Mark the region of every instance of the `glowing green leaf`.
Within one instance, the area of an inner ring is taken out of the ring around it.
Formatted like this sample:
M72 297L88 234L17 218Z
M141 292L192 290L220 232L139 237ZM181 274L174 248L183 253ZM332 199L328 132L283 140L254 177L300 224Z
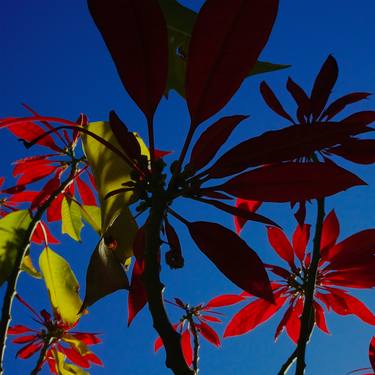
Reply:
M78 313L82 304L78 291L79 289L79 284L69 264L65 259L49 248L45 248L42 252L39 258L39 264L49 295L52 307L61 317L66 322L72 324L78 320L80 316Z
M80 206L82 217L100 236L101 230L101 215L100 208L96 206L82 205L80 205Z
M32 220L28 210L21 210L10 213L1 219L0 220L0 286L7 279L13 270L18 252L22 251L28 238L25 238Z
M80 367L69 363L66 363L66 356L60 352L53 350L53 356L55 360L55 368L56 372L60 375L89 375L89 372L85 371Z
M62 233L66 233L73 239L80 242L80 234L82 227L83 229L83 224L81 218L81 209L79 205L75 200L71 200L64 197L62 201L62 207L61 211L62 221Z
M21 267L22 271L26 272L27 273L31 276L38 279L42 278L42 276L40 272L38 271L37 270L33 264L32 260L29 254L28 254L24 256L23 261Z

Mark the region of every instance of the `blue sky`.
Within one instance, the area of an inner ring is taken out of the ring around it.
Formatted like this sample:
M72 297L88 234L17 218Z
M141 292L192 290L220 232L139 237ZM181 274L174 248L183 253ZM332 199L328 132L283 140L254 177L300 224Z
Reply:
M146 137L146 126L143 116L124 91L107 50L87 11L86 2L82 0L51 1L47 0L3 0L0 39L0 117L25 115L20 103L25 102L43 114L74 119L82 112L87 114L92 121L106 119L110 110L115 109L130 128ZM234 98L215 118L231 114L251 114L250 118L237 129L227 146L233 145L246 137L286 126L286 123L267 109L258 91L260 80L265 79L279 95L287 109L295 107L286 93L285 83L289 74L309 92L315 76L328 54L332 53L338 61L340 70L339 79L332 96L336 98L351 91L375 91L375 65L373 16L375 12L374 0L344 1L340 0L304 2L296 0L281 0L279 15L269 42L261 56L262 60L293 65L287 70L255 77L246 80ZM126 326L126 292L118 292L93 306L78 327L83 331L102 332L104 344L97 346L94 351L105 361L105 368L92 367L91 374L159 375L168 373L164 366L164 354L153 354L153 341L156 337L146 309L139 314L129 330ZM275 374L294 347L284 333L275 345L273 341L274 331L280 318L275 318L246 336L225 340L222 348L217 350L203 342L200 357L201 374L243 374L266 375ZM344 374L351 370L368 365L367 349L369 341L375 330L356 318L327 315L331 337L315 331L308 352L308 375ZM238 292L237 288L222 277L214 267L197 249L190 239L185 229L176 225L180 231L187 266L181 271L165 271L161 274L167 286L166 296L170 298L177 296L192 304L204 303L217 294ZM334 206L341 222L341 239L361 230L375 226L375 175L372 167L359 167L350 163L340 162L365 180L369 186L356 188L328 199L327 211ZM188 114L184 101L173 92L167 100L163 99L156 116L156 143L158 148L179 151L189 122ZM95 246L96 237L88 227L84 229L82 244L77 244L65 236L63 244L54 248L70 261L82 285L89 257ZM265 262L278 262L267 242L265 229L261 225L249 223L243 233L243 237L258 253ZM1 132L2 157L0 161L1 174L10 179L10 163L14 160L26 156L28 151L5 131ZM187 202L181 202L175 205L177 211L192 220L204 217L233 228L232 218L218 213L214 210ZM49 307L46 291L40 281L22 276L19 285L19 292L38 309ZM292 213L287 205L264 205L260 212L278 222L290 236L295 224ZM35 358L28 361L14 360L16 346L8 343L6 366L8 374L25 374L34 366ZM32 321L20 305L15 305L13 316L16 323L28 323ZM375 311L375 295L371 292L356 292ZM362 105L357 105L357 110L375 108L375 100L371 98ZM183 1L185 5L197 9L203 1ZM41 250L36 247L31 250L35 258ZM239 308L227 309L228 317ZM58 233L60 227L52 226L54 233ZM171 310L171 316L178 320L176 312ZM311 213L308 218L311 223L314 217ZM173 161L173 155L166 160Z

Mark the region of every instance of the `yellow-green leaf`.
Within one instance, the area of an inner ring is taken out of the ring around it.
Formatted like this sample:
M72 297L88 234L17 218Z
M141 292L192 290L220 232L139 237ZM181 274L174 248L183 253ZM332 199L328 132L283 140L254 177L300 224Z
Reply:
M73 239L80 242L80 235L83 225L81 218L81 209L79 205L75 200L71 200L64 197L62 201L61 215L62 217L62 233L66 233Z
M104 199L107 194L118 189L123 188L122 184L131 181L131 168L124 160L98 141L89 136L82 134L82 139L84 146L84 150L89 164L94 175L99 197L101 209L102 227L102 235L113 221L120 213L123 207L129 204L132 194L131 192L115 195L107 199ZM121 149L108 123L106 122L89 123L87 129L108 142L120 150ZM150 156L148 150L142 139L136 135L141 147L142 155Z
M159 0L159 2L167 22L169 51L168 70L167 93L171 90L176 90L183 98L185 95L185 77L187 57L190 40L191 35L196 18L196 13L180 4L175 0ZM287 68L289 65L274 64L267 62L258 61L254 68L249 74L250 75L274 71Z
M80 205L80 206L82 217L100 236L101 233L101 215L100 208L96 206L82 205Z
M90 375L89 372L85 371L80 367L69 363L66 363L66 356L60 352L53 350L52 352L55 360L56 372L60 375Z
M80 317L78 313L82 304L78 291L79 291L79 284L68 262L61 256L49 248L45 248L42 252L39 258L39 264L49 295L52 307L61 317L66 322L72 324L76 322Z
M37 270L33 264L30 254L28 254L24 256L23 261L21 266L21 270L27 273L31 276L38 279L42 278L42 276L40 272L38 271Z
M21 210L10 213L1 219L0 220L0 285L2 285L4 281L6 281L13 270L18 252L23 251L22 247L27 239L25 238L28 234L28 229L32 220L28 210Z

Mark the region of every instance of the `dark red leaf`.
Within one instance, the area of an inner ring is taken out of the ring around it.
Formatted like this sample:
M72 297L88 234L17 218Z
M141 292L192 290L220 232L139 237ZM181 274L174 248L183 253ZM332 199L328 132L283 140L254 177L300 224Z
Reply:
M30 202L35 198L38 193L39 192L33 191L21 191L23 192L16 193L11 196L7 201L10 202L19 203L26 202Z
M281 267L274 265L269 264L265 264L266 269L268 269L272 271L272 272L278 276L279 276L287 280L289 279L290 275L291 275L289 271Z
M12 340L12 343L19 344L29 342L34 340L38 338L38 336L36 335L25 335L27 336L18 337Z
M132 132L130 132L126 126L117 115L114 111L111 111L109 117L109 123L113 133L119 144L122 148L127 156L132 160L136 159L140 156L141 152L140 145L135 136Z
M297 113L297 117L301 124L307 123L304 117L305 116L309 116L311 111L311 107L310 100L305 91L289 77L287 83L287 89L290 93L294 99L298 107Z
M207 341L214 345L218 347L222 346L221 345L220 339L218 335L209 325L204 322L201 321L199 325L197 325L200 333Z
M272 304L264 300L258 299L252 302L239 311L231 320L226 328L224 333L224 337L227 337L241 335L250 331L266 321L270 318L282 307L286 300L286 297L280 297L280 292L275 295L275 304Z
M264 80L260 85L260 91L267 105L276 113L280 116L288 120L293 123L294 123L293 119L291 117L285 110L272 90Z
M220 157L208 171L209 177L216 178L225 177L242 171L251 167L291 160L301 157L309 157L315 151L320 150L340 144L349 139L349 136L369 131L366 127L365 123L360 124L355 120L343 124L341 123L317 123L312 126L293 125L279 130L267 132L257 137L251 138L239 144Z
M289 162L281 164L277 164L263 167L244 173L233 178L222 185L213 188L243 199L273 202L281 202L298 201L327 196L332 195L357 185L365 185L366 183L353 174L331 162L319 163L298 163Z
M302 225L298 225L293 235L293 244L294 252L299 260L302 262L304 261L306 248L310 237L310 233L311 225L305 224Z
M295 217L297 221L300 226L304 225L305 220L306 216L306 201L304 200L299 202L298 203L298 208L296 212L294 213L294 217Z
M248 220L259 222L265 224L277 226L273 221L261 215L246 209L246 205L244 208L240 207L235 207L231 206L219 201L205 199L203 198L196 199L201 202L209 204L215 207L238 217L241 217L247 221Z
M239 295L231 294L225 294L227 295L222 295L214 298L212 299L205 305L204 310L208 310L214 308L233 305L238 303L244 300L244 297Z
M115 0L89 0L88 3L91 14L102 35L115 63L122 82L130 95L150 121L166 87L168 54L167 33L165 21L157 0L125 0L121 1Z
M181 249L181 245L177 234L175 230L167 220L165 222L165 229L168 242L169 245L174 252L176 252L176 255L181 256L182 256Z
M355 267L326 273L322 282L322 285L330 285L347 287L354 288L371 288L375 287L375 275L373 271L375 267L375 259L373 256L372 259L365 259L366 264L360 267Z
M44 204L49 197L57 191L61 183L60 177L63 171L63 169L58 169L60 170L56 170L54 177L46 183L39 193L32 202L31 207L31 209L33 209Z
M336 82L338 75L338 67L337 63L335 59L332 55L329 55L322 67L315 80L311 95L311 106L313 118L317 119L325 107L332 90Z
M8 126L8 130L11 132L17 137L29 142L34 140L36 138L45 133L44 129L38 125L32 122L24 122L16 124ZM36 143L40 145L47 147L57 152L61 152L61 148L56 144L51 135L45 135L41 140Z
M44 344L42 342L38 342L34 343L32 342L19 350L16 354L16 357L18 357L22 359L26 359L30 357L42 348Z
M256 62L259 55L267 41L277 14L278 0L266 0L262 1L250 0L245 1L237 0L232 0L229 8L227 0L209 0L204 3L198 16L193 30L189 48L186 81L186 97L192 121L192 127L196 126L217 112L224 106L237 90Z
M327 108L322 114L321 116L322 118L326 117L328 121L329 120L344 109L347 105L360 101L367 98L367 97L371 95L370 93L362 92L354 92L356 93L351 93L341 97L330 104Z
M195 170L199 170L206 166L214 157L224 143L229 137L232 132L241 121L245 120L248 116L237 115L237 116L224 117L217 121L204 132L201 135L195 144L192 150L190 160L189 162Z
M61 215L62 201L64 197L64 194L60 193L52 202L47 209L47 220L48 222L52 222L61 220Z
M281 229L274 227L267 227L268 239L271 245L279 256L284 260L294 269L294 252L292 247L288 239L285 235Z
M96 199L94 194L91 189L86 182L82 180L82 179L79 175L75 180L82 201L84 205L88 205L95 206L96 204Z
M372 337L369 348L369 359L372 367L375 373L375 336L373 337Z
M327 326L325 316L324 310L320 304L314 301L313 303L315 314L315 322L318 327L324 332L328 334L330 334L330 332Z
M173 153L173 151L167 151L156 149L154 151L154 156L155 160L161 159L165 156L169 155Z
M181 335L181 344L185 360L189 367L190 366L191 366L193 359L193 352L191 342L190 334L189 329L186 329Z
M300 333L300 329L301 323L300 318L302 314L303 308L303 300L299 298L296 303L286 323L286 331L291 340L296 344L297 344L299 337Z
M243 209L250 212L254 212L259 208L262 203L263 202L258 201L246 200L238 198L237 200L236 198L235 206L240 209ZM237 234L240 234L243 228L243 227L247 221L248 220L243 217L234 215L234 221L235 229Z
M90 365L89 361L74 348L73 347L69 348L66 348L60 345L57 347L65 354L68 359L77 365L83 368L88 368L91 366Z
M340 123L346 125L344 126L353 125L359 127L363 127L368 125L374 122L375 120L375 111L362 111L353 114L340 121Z
M138 259L136 260L134 266L132 274L129 292L128 299L128 327L140 310L141 311L147 302L147 294L142 281L143 267Z
M233 232L219 224L201 221L188 224L188 228L193 239L202 252L214 263L221 272L240 288L254 295L272 302L273 296L268 277L263 264L257 254L239 237Z
M281 320L276 329L274 337L275 341L277 340L280 334L281 334L289 319L294 307L293 304L293 302L291 302L289 306L285 312Z
M216 317L208 315L201 315L200 318L200 320L208 321L210 322L221 323L222 321L222 320Z
M335 244L339 235L340 229L338 220L334 210L332 210L325 218L323 223L321 239L320 243L321 253L322 260L325 260L327 254L329 249Z
M375 140L363 139L350 139L341 145L328 149L327 151L334 154L342 157L353 162L361 164L370 164L375 163Z

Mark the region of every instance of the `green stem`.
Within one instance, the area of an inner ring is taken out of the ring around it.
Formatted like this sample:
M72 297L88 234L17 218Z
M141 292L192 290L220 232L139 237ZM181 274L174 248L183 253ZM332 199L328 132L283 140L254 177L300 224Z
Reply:
M180 339L180 334L176 332L170 322L164 306L163 297L163 292L164 286L160 280L160 264L159 260L160 256L160 233L163 217L166 210L167 206L162 189L157 189L153 192L152 199L152 205L149 217L145 227L146 244L145 251L144 285L147 293L148 305L153 321L153 326L160 336L163 342L166 353L166 366L172 370L177 375L193 375L194 371L189 368L185 361L182 350Z
M69 176L51 196L46 201L43 205L39 207L32 219L30 224L26 231L22 245L18 251L13 269L7 281L7 286L3 302L0 326L0 375L2 375L4 371L3 367L3 363L6 345L7 333L11 319L11 312L13 301L15 296L18 279L21 272L21 268L23 260L30 246L30 240L34 230L46 210L57 196L69 185L74 178L77 168L77 164L73 163Z
M325 217L324 208L324 198L317 199L317 214L315 230L315 235L313 243L313 251L310 266L307 272L307 281L305 287L305 293L304 306L301 318L301 323L300 334L296 350L297 352L297 362L295 375L303 375L306 367L305 358L307 344L310 339L314 325L314 312L313 305L317 274L320 258L320 247L323 225L324 215Z

